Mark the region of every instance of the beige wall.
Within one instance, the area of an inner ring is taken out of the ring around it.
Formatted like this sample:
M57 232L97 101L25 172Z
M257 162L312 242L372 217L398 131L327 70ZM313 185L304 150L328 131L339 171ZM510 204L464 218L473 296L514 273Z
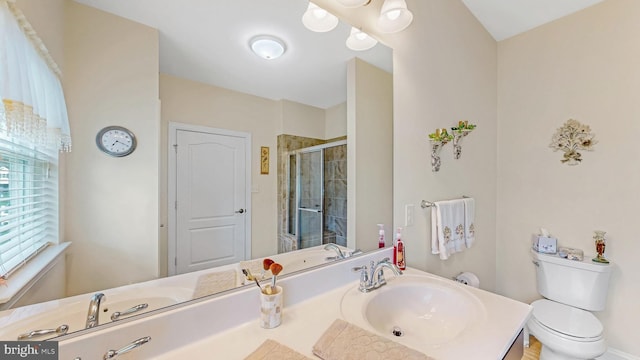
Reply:
M323 109L310 106L286 100L279 101L282 107L281 124L278 134L286 134L321 139L325 139L325 110Z
M155 278L158 272L157 254L157 192L159 122L158 109L158 44L157 31L67 0L46 1L38 0L19 0L17 4L43 40L55 60L63 71L62 81L66 97L73 142L73 152L60 155L60 221L61 241L72 241L67 256L67 296ZM95 135L102 127L116 124L126 126L139 136L139 148L129 157L121 159L111 158L99 152L95 145ZM132 221L141 226L131 227ZM37 291L47 290L44 286Z
M403 32L389 35L377 34L380 40L394 49L394 81L393 176L394 227L404 226L405 204L413 204L416 210L414 225L403 230L409 265L447 277L451 277L462 271L473 271L479 276L482 288L495 290L496 234L496 214L497 124L496 96L497 76L497 44L460 1L438 0L407 0L408 6L414 14L414 23ZM420 209L420 201L424 199L432 201L458 197L463 194L476 198L476 224L478 231L476 243L472 249L455 255L446 261L440 261L437 256L430 254L430 212ZM450 144L441 153L443 165L439 173L432 172L430 166L430 150L426 135L437 128L454 126L462 118L478 125L478 129L464 141L462 159L454 160ZM380 4L375 2L365 8L345 9L327 0L318 0L318 4L339 14L353 24L375 35L375 22Z
M332 139L345 136L347 135L347 103L343 101L343 103L336 105L325 110L325 132L324 139Z
M355 57L349 61L347 71L347 136L348 140L347 153L347 216L348 220L347 233L347 245L351 248L358 248L364 251L377 249L378 228L374 225L380 223L390 226L393 220L393 200L392 196L393 182L393 156L391 152L393 145L393 79L392 75Z
M417 21L402 33L393 36L394 60L394 219L396 226L404 226L406 204L415 204L415 224L404 231L408 264L449 278L462 271L474 271L480 279L482 289L495 290L496 232L496 82L496 43L461 2L442 0L420 1L408 1L410 9L415 12ZM432 201L461 197L463 194L476 199L476 242L473 248L442 261L430 252L430 212L420 208L421 199ZM454 160L452 144L445 146L441 153L442 165L439 172L432 172L430 164L430 145L426 136L437 128L450 128L460 120L466 120L478 125L477 129L463 141L462 158Z
M635 327L640 317L638 302L640 291L638 284L640 244L634 224L640 197L640 167L638 160L640 153L636 137L640 130L639 114L640 75L638 60L640 56L640 2L633 0L611 0L503 42L499 43L499 113L498 272L498 292L526 302L537 299L534 268L530 263L528 251L530 234L545 226L558 237L561 245L580 248L590 255L594 255L593 230L607 230L606 257L612 261L613 272L609 292L607 310L596 315L603 321L608 345L628 353L640 355L640 345ZM548 146L555 131L570 117L590 126L598 141L593 152L582 152L583 162L576 166L561 165L562 152L554 152Z
M66 164L65 231L63 240L72 242L67 261L68 296L156 278L158 274L158 200L159 146L160 128L158 94L158 32L145 26L84 6L72 1L66 1L64 52L65 73L63 84L67 102L73 141L73 152L63 155ZM111 157L99 151L95 144L96 133L102 128L111 125L125 126L136 134L139 145L133 154L122 158Z
M241 93L167 75L160 74L160 97L162 101L162 170L160 176L163 182L160 203L163 223L167 225L167 189L166 185L167 173L167 151L166 147L168 126L169 121L252 133L252 212L251 216L252 234L252 257L262 257L277 253L277 245L276 232L277 228L276 205L277 176L276 171L276 128L280 123L282 111L280 102ZM270 147L270 171L268 175L260 175L260 146ZM167 235L166 230L162 232L163 239L162 243L166 244Z
M275 101L184 79L165 74L160 74L160 95L162 107L161 193L160 200L162 224L167 224L167 151L166 147L168 126L169 122L174 122L247 132L252 133L252 258L263 257L277 253L277 134L288 134L321 139L325 139L325 124L327 116L325 110L286 100ZM260 174L260 159L259 155L261 145L270 147L270 172L267 176ZM162 274L166 274L167 234L165 226L161 234L161 244L160 261Z

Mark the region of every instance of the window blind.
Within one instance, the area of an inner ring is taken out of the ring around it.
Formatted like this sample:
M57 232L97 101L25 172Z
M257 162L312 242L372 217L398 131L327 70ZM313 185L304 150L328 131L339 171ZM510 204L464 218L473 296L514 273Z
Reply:
M49 244L58 242L58 208L57 157L55 151L48 151L27 146L23 146L5 139L0 139L0 277L8 278L13 272Z

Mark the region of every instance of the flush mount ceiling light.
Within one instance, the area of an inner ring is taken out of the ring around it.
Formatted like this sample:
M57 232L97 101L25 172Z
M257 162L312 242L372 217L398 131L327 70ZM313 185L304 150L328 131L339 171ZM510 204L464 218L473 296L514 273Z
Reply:
M401 31L407 28L411 23L413 19L413 14L408 9L405 0L385 0L382 6L380 16L378 20L378 26L381 32L386 33L393 33Z
M303 13L302 21L306 28L312 31L317 32L327 32L333 29L337 26L339 21L337 17L313 3L309 2L308 8L304 14Z
M286 50L286 46L284 42L280 39L276 37L268 35L261 35L252 38L249 43L251 49L255 54L264 59L270 60L275 59L283 55Z
M350 49L356 51L362 51L367 50L371 48L376 45L378 41L373 38L359 29L352 27L350 35L346 41L346 46Z
M352 8L367 5L372 1L370 0L337 0L338 3L345 7Z

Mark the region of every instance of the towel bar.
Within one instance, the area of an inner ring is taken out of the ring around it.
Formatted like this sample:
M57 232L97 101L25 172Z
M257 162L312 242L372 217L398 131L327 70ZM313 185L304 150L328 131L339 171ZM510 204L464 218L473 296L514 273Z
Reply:
M425 200L422 200L421 202L421 206L423 209L435 206L435 204L436 203ZM462 198L469 198L469 196L463 195Z

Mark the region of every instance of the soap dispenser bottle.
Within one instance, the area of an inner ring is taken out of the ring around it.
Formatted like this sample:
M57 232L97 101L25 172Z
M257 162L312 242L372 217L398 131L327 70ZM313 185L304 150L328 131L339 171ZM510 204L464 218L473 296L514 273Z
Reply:
M378 244L379 248L384 248L385 246L385 236L384 225L382 224L377 224L379 227L379 240Z
M401 237L401 232L402 228L398 226L396 236L396 243L394 247L395 252L394 255L394 262L400 270L406 270L405 247Z

